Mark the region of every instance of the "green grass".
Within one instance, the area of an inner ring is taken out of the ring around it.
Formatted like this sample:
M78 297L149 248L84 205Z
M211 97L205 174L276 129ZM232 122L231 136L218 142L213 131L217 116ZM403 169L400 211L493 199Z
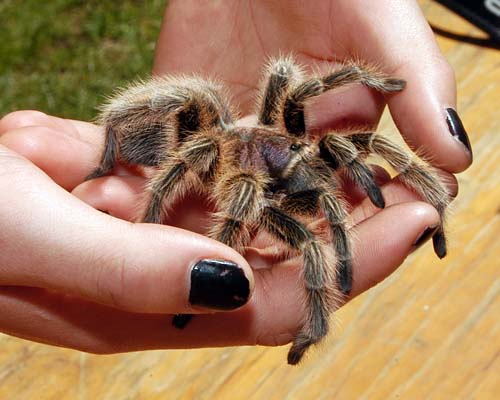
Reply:
M154 54L154 47L159 31L166 0L139 1L65 0L0 0L0 116L17 109L37 109L47 113L64 117L89 120L95 116L97 105L117 87L137 78L147 76L150 72Z

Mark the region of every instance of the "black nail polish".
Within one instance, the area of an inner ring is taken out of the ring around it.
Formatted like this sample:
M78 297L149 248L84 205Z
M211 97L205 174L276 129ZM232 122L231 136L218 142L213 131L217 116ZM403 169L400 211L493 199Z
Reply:
M446 119L449 129L449 130L453 137L457 138L468 150L472 157L472 150L470 142L467 134L462 122L460 118L455 110L451 108L447 108L446 110L447 116L446 114Z
M250 284L242 269L236 264L230 262L218 260L201 260L194 265L191 274L191 287L189 301L193 305L216 310L230 310L235 309L245 304L249 298L250 290Z
M192 319L193 315L189 314L177 314L173 316L172 321L172 325L177 328L179 329L183 329L190 321Z
M413 246L415 249L420 247L421 246L431 238L437 230L439 226L430 226L425 229L417 238L413 244Z

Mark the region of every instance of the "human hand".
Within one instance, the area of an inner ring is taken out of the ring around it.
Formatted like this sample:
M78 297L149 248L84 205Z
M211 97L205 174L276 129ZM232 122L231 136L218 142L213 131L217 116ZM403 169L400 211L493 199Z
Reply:
M381 66L387 74L406 80L408 86L400 93L391 95L387 100L394 121L408 144L438 167L453 173L463 171L471 164L472 155L467 135L456 113L456 85L453 71L441 53L416 1L323 0L312 3L297 0L271 1L262 0L248 1L216 2L192 0L172 0L166 10L162 29L158 43L154 70L155 74L174 73L198 73L219 78L227 84L231 93L245 114L251 112L261 73L260 68L269 56L293 52L297 60L307 68L335 65L347 59L358 59ZM380 95L361 86L344 92L325 94L306 110L309 127L334 128L340 129L359 125L374 126L378 122L386 100Z
M103 138L100 128L87 123L62 119L31 111L10 113L0 121L0 186L6 189L0 198L1 245L0 330L10 334L46 343L100 353L108 353L157 348L180 348L252 344L275 345L288 343L300 326L304 302L300 276L302 264L300 258L284 260L275 257L266 240L256 239L243 257L221 244L197 234L169 226L127 223L136 214L145 178L125 169L116 174L83 183L84 177L98 164ZM352 297L358 295L389 275L425 237L426 229L439 223L438 213L430 206L416 200L416 196L379 168L376 175L386 200L387 208L378 211L363 194L346 187L352 210L349 223L354 241L354 277ZM236 311L200 315L191 322L190 329L181 331L171 326L166 313L201 313L209 311L193 307L189 301L190 265L202 258L223 259L235 262L243 269L254 291L248 303ZM198 231L207 207L194 207L195 200L182 206L168 223ZM107 211L115 217L99 212L95 209Z

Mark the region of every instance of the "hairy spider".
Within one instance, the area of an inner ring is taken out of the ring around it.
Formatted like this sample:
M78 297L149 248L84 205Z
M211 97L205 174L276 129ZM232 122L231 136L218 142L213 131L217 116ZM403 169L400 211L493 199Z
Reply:
M445 209L449 202L447 190L431 166L422 161L416 162L411 154L382 136L371 132L359 132L342 135L330 132L317 140L308 135L304 114L304 105L308 100L325 92L349 84L359 83L380 92L389 93L404 90L404 80L390 78L367 66L353 63L321 76L307 77L289 56L270 61L266 68L264 88L259 100L257 125L244 127L235 125L236 115L217 84L197 77L159 77L133 85L117 94L102 109L101 120L106 132L105 149L99 166L86 179L92 179L109 173L118 161L128 164L155 167L157 171L148 184L149 200L142 222L161 223L165 211L189 191L205 192L217 206L209 236L242 252L258 230L263 229L303 256L303 276L307 305L302 328L295 338L288 355L289 364L297 364L309 346L321 340L328 332L329 316L336 306L340 297L349 293L352 285L351 248L349 233L346 228L346 209L340 189L338 172L341 168L362 188L377 207L384 208L384 199L365 160L369 154L381 155L400 175L402 181L437 209L441 217L441 223L433 236L434 250L439 257L445 257L446 245L443 227ZM324 243L299 219L306 216L323 216L329 227L331 244ZM189 321L189 315L176 315L172 321L180 329ZM326 245L331 247L336 257L328 257Z

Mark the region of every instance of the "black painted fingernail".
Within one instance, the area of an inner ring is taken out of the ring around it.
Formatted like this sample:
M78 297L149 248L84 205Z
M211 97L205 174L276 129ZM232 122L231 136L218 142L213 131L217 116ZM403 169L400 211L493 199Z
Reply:
M191 286L189 300L193 305L216 310L231 310L242 306L247 302L250 294L250 283L243 270L238 265L227 261L206 259L198 262L194 265L191 274Z
M194 315L188 314L177 314L173 316L172 321L172 325L177 328L179 329L183 329L191 320L193 316Z
M470 153L472 158L472 150L470 142L466 131L460 118L455 110L451 108L447 108L446 110L447 116L446 114L446 119L448 126L449 130L453 137L459 140L467 149Z
M426 228L417 238L413 244L413 247L416 249L423 245L426 242L433 236L436 231L437 231L438 227L436 224L435 226L431 226Z

